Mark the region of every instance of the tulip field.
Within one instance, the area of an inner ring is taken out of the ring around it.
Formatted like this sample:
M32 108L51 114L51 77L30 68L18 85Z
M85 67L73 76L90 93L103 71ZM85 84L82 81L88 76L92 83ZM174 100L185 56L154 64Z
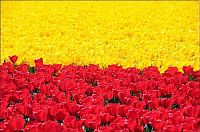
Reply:
M193 1L85 1L1 1L1 37L0 88L0 132L200 132L200 78L199 19L199 1Z

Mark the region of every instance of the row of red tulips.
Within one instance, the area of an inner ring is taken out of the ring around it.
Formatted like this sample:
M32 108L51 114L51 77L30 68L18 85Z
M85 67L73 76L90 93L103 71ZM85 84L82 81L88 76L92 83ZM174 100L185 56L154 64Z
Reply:
M44 132L49 131L53 132L64 131L101 131L105 132L116 131L144 131L148 132L153 131L164 131L168 132L189 131L196 131L200 130L200 71L193 71L192 66L183 66L184 73L178 71L177 67L169 67L165 73L160 73L157 67L151 66L142 70L135 68L131 68L123 69L121 66L113 65L108 66L108 68L102 69L97 65L79 66L70 65L62 67L60 64L44 65L42 59L35 60L35 66L32 67L27 64L14 65L17 60L17 56L10 57L11 62L4 62L0 67L1 76L0 79L0 131L23 131Z

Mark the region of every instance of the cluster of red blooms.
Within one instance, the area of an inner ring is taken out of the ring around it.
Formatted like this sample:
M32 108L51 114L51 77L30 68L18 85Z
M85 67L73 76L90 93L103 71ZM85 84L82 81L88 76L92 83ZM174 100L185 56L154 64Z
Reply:
M185 132L190 130L195 131L200 130L200 71L193 71L192 66L183 66L184 73L178 71L177 67L169 67L165 73L160 73L157 67L151 66L142 70L135 68L131 68L123 69L121 66L113 65L108 66L108 68L102 69L97 65L79 66L70 65L62 67L60 64L44 65L42 59L35 60L35 66L32 67L27 64L16 65L17 56L10 57L11 62L4 62L0 67L0 92L0 131L19 131L44 132L49 131L53 132L64 131L84 131L88 132L95 131L102 131L108 132L113 131L134 132L147 131L145 132L157 131L176 132L181 131Z

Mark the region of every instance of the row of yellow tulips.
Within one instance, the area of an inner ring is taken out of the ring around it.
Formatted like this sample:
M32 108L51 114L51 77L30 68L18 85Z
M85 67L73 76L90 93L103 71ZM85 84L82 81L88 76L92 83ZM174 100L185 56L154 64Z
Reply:
M110 64L118 64L127 67L135 66L141 68L152 65L159 67L161 71L166 70L168 66L177 66L180 70L183 65L192 65L195 69L199 69L199 41L198 37L199 33L199 19L198 15L199 9L198 2L146 2L126 2L69 2L54 1L48 2L8 2L2 1L2 14L1 33L2 37L1 44L1 63L10 56L15 54L20 56L18 63L24 62L33 64L34 59L42 57L45 63L57 63L68 64L73 63L83 65L93 63L105 67Z

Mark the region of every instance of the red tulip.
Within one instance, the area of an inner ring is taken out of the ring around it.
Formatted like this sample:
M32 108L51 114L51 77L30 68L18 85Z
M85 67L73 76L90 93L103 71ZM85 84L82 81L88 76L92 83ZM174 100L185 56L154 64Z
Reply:
M11 62L14 63L17 61L18 57L19 56L14 55L9 57Z
M39 68L43 66L43 59L42 58L35 60L36 69L37 68Z
M190 66L183 66L182 69L183 70L185 74L190 75L194 74L193 73L193 68Z
M25 122L22 116L18 116L16 117L12 117L9 121L9 129L12 131L19 131L23 129Z

